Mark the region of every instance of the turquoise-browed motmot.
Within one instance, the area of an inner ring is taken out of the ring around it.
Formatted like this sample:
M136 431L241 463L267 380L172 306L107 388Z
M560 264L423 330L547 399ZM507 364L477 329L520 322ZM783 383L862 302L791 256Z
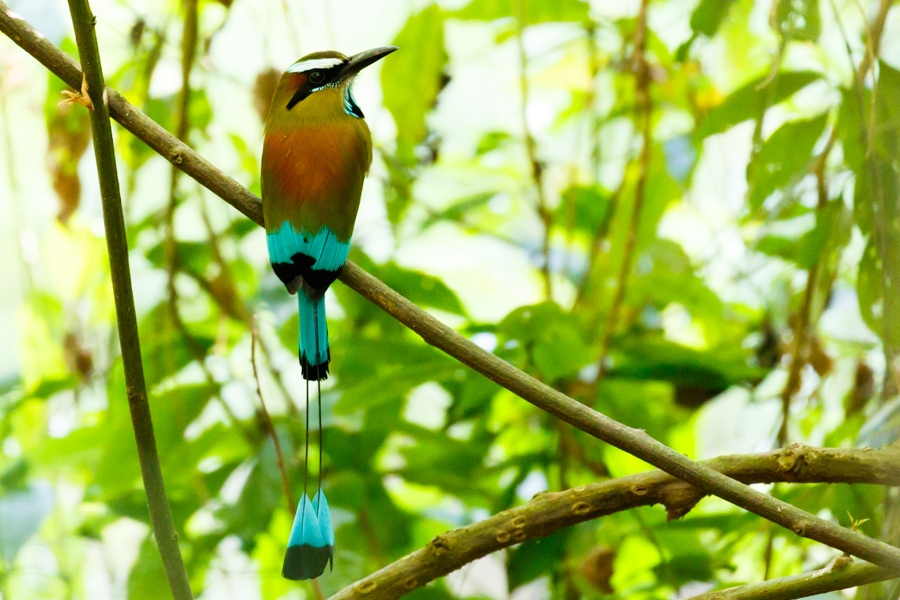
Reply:
M276 274L299 303L299 357L303 378L318 382L327 377L330 357L323 296L347 259L364 180L372 160L372 137L350 89L356 73L397 49L392 46L370 50L348 57L335 51L317 52L297 60L280 78L267 117L261 167L262 200L270 261ZM291 531L282 574L289 579L317 578L333 559L334 535L327 501L321 487L321 397L319 393L320 458L318 490L311 501L306 493L306 482ZM309 441L309 386L307 382L307 460Z

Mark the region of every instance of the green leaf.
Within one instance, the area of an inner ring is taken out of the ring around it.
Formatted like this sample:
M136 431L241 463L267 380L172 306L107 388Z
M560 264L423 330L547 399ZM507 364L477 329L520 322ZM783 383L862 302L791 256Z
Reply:
M751 211L756 211L772 193L805 175L812 160L812 152L816 142L822 134L828 116L824 114L814 118L788 122L781 126L764 142L760 150L754 157L747 170L750 184L749 201Z
M151 600L160 598L171 597L171 592L159 552L152 534L148 534L141 545L138 557L130 573L127 586L129 600Z
M482 444L471 440L456 440L438 432L431 432L418 427L405 423L399 428L405 435L411 435L415 440L415 444L402 449L401 453L405 459L406 464L400 473L407 481L424 485L437 486L460 497L470 496L479 491L478 476L485 457L489 451L489 440L482 440Z
M175 258L180 268L201 275L206 272L208 265L212 264L213 260L212 250L208 242L194 242L176 241L174 245ZM146 257L156 268L165 269L169 260L168 255L167 242L164 240L146 252Z
M479 156L500 148L512 139L509 133L501 131L492 131L483 135L476 150L476 155Z
M810 84L821 79L821 73L809 71L798 71L794 72L782 72L777 75L764 87L759 89L760 85L766 80L767 76L760 77L751 81L733 92L718 106L710 111L706 118L696 130L695 136L700 139L722 132L741 122L759 117L766 109L783 101Z
M802 235L798 243L798 249L795 261L801 268L809 269L832 249L846 244L849 240L852 227L852 218L845 206L842 199L838 198L827 203L816 215L816 224L811 230Z
M555 0L551 1L537 0L473 0L469 5L450 14L454 17L467 20L482 20L489 21L514 17L521 1L522 19L527 26L546 22L575 22L586 23L589 19L589 5L579 0Z
M556 211L556 223L563 225L571 230L578 231L591 235L605 236L612 216L612 208L610 200L610 194L600 186L585 186L577 185L569 188L563 192L562 201Z
M139 330L142 335L141 341L145 372L148 388L152 390L161 381L177 373L184 367L196 359L195 350L205 356L215 341L215 334L220 332L218 321L200 324L191 324L192 339L197 348L192 347L173 323L167 302L163 301L149 312L139 324ZM199 326L203 326L208 332L198 331Z
M411 186L414 180L413 169L421 162L418 151L426 140L428 133L426 118L437 102L438 96L447 81L444 70L448 59L444 44L444 12L436 5L432 5L409 19L392 43L401 49L388 59L390 68L383 69L381 77L384 106L391 112L397 127L396 155L383 154L388 171L386 202L389 221L395 226L400 222L412 200ZM428 148L428 154L433 158L435 150Z
M562 530L544 538L527 540L510 553L507 569L509 589L513 590L518 587L554 570L562 565L565 554L566 530Z
M819 9L819 0L780 0L777 2L776 17L777 29L781 35L790 40L807 41L816 41L821 33L821 19Z
M54 506L53 488L49 483L43 481L32 483L27 489L14 491L5 490L0 499L0 530L2 534L0 538L0 556L5 569L11 568L20 549L38 530L42 522L49 514Z
M736 0L701 0L691 15L690 24L692 31L696 34L701 34L709 38L713 37L719 29L729 10Z
M878 250L874 240L870 239L864 251L858 268L857 281L857 294L861 315L865 323L875 334L880 336L883 331L883 285L882 280L883 276L882 263L878 255Z
M696 271L688 255L678 242L669 239L653 238L640 255L638 261L641 266L628 291L627 300L630 305L639 306L650 304L658 306L676 303L683 305L693 318L704 318L719 319L723 309L723 303Z
M669 382L673 386L674 400L681 405L693 407L717 395L732 386L758 383L766 374L766 370L750 365L750 351L734 345L698 350L660 338L634 336L619 343L613 350L613 365L609 375L618 378L652 380Z
M578 371L596 358L590 347L585 343L582 337L583 329L573 315L563 313L558 305L549 301L540 304L522 307L515 310L505 317L499 326L500 330L509 340L518 340L521 347L526 350L546 381L551 382L563 377L575 376Z
M254 548L256 535L269 520L273 514L284 502L284 492L274 446L271 438L267 438L253 459L250 472L241 490L238 500L233 504L225 506L217 512L217 516L224 522L229 533L240 537L244 551L250 552Z
M444 45L444 12L436 5L432 5L409 19L392 43L401 49L389 58L389 67L382 70L381 80L385 107L391 112L397 126L397 155L406 166L416 165L415 147L424 141L427 132L426 115L434 107L443 85L444 70L447 62L447 55Z
M357 336L352 341L335 338L332 348L333 364L337 373L341 373L344 394L334 409L336 414L349 414L358 410L366 410L385 404L400 407L411 390L422 384L431 381L439 381L452 375L458 367L457 363L445 355L407 336Z
M423 222L421 229L424 230L436 224L448 221L462 223L468 213L478 209L484 206L492 199L496 196L496 192L483 192L462 199L454 203L448 207L432 214Z
M767 234L760 238L755 247L755 250L767 255L782 258L786 260L794 260L796 253L796 249L797 239L777 234Z
M882 156L888 160L895 159L900 152L900 71L879 59L879 75L876 88L876 141Z
M419 271L402 267L394 262L390 262L380 265L375 263L367 256L353 249L351 257L357 264L414 303L419 306L432 308L458 315L465 316L466 312L457 296L443 281L436 277ZM372 307L370 303L366 302L368 308Z
M200 131L204 131L212 121L212 107L206 93L202 87L197 89L191 89L190 97L188 105L188 121L192 129Z

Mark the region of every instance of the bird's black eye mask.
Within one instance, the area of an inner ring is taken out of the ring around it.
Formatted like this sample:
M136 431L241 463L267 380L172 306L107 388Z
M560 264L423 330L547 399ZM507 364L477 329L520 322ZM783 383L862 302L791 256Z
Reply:
M334 66L326 68L312 69L298 74L307 76L305 80L299 87L290 100L286 107L288 111L312 93L322 88L339 82L340 79L339 74L345 64L338 64Z

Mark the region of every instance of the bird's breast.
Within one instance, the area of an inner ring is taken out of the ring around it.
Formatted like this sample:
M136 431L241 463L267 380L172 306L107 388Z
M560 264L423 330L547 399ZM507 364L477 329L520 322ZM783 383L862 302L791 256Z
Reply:
M345 115L329 120L270 124L267 128L263 151L261 184L267 231L277 230L285 221L291 222L295 229L315 233L326 224L341 237L349 240L358 208L363 182L372 158L371 138L364 120Z

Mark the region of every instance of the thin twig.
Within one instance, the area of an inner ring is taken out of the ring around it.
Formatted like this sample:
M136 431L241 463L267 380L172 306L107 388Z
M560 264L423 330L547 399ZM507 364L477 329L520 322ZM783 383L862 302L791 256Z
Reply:
M201 193L201 214L207 233L213 258L220 270L218 292L211 283L197 273L191 273L217 304L229 315L243 322L250 328L255 328L255 317L237 293L231 268L222 252L218 234L214 229L205 200L205 196ZM293 417L299 417L299 412L285 381L283 373L272 365L271 353L263 336L258 335L257 340L263 357L266 361L277 385L284 398L289 411ZM226 288L225 294L226 298L222 298L221 288Z
M529 92L527 73L527 57L524 46L524 31L526 26L524 12L525 0L516 0L516 15L517 33L516 38L520 64L521 117L525 146L531 174L537 197L537 214L544 228L544 233L542 243L542 256L541 273L544 280L545 299L552 300L552 284L550 268L550 245L553 223L553 214L549 209L547 205L543 182L543 166L537 157L536 142L528 124L527 111Z
M791 530L800 535L886 567L900 569L900 550L884 543L815 516L746 486L686 457L650 437L645 431L629 427L606 416L541 383L498 357L486 351L413 304L351 261L346 262L340 276L341 281L384 310L416 333L429 343L539 408L620 449L706 491ZM138 111L113 90L106 88L113 115L161 154L170 158L177 156L183 170L259 224L263 222L259 199ZM80 73L70 59L16 15L0 0L0 30L22 47L34 55L71 85L79 85Z
M317 578L311 580L311 584L316 598L316 600L325 600L325 597Z
M635 120L640 123L642 147L638 165L638 177L635 189L630 222L622 253L622 257L616 286L600 345L600 350L597 361L597 375L593 388L597 391L605 375L607 358L612 338L618 325L620 309L624 300L633 263L642 214L652 149L652 102L649 91L650 81L650 69L646 58L647 14L649 0L641 0L634 37L634 49L631 63L635 71Z
M490 553L529 540L548 536L566 527L637 507L658 504L664 505L670 518L679 518L692 509L704 494L699 490L660 471L655 470L553 493L547 492L537 495L525 505L507 510L479 522L439 535L422 548L338 592L331 600L362 598L366 600L388 600L397 598ZM797 444L789 448L762 454L725 456L706 461L706 465L746 483L848 481L891 485L900 480L900 449L869 450L865 449L821 450Z
M807 352L810 335L810 329L814 322L811 315L814 295L819 282L819 277L824 258L820 255L809 268L804 292L797 319L791 351L791 359L787 381L781 395L782 405L782 420L777 439L778 445L783 447L788 444L790 408L794 396L800 388L802 371L808 360ZM817 185L817 197L816 216L819 217L827 204L828 198L827 182L825 176L827 160L837 138L837 128L832 133L825 148L816 161L814 169Z
M262 392L257 366L256 357L256 344L258 336L255 316L251 320L251 361L253 373L256 384L256 389L260 402L264 421L275 448L278 467L281 475L282 483L288 505L289 511L293 513L297 505L295 504L286 469L281 445L272 420L266 406Z
M186 143L190 129L189 114L190 94L190 76L196 54L196 44L198 29L197 0L184 0L185 18L181 43L182 55L181 66L182 86L179 96L176 123L176 137ZM177 197L178 177L181 171L173 164L170 177L169 196L165 213L165 246L167 258L167 278L168 304L174 322L178 323L182 320L178 314L178 297L175 281L178 268L178 260L174 230L174 219L177 208ZM187 340L190 345L194 345L193 340Z
M847 556L837 558L824 568L816 571L790 576L708 593L690 598L689 600L791 600L830 592L894 578L900 576L900 571L893 571L862 562L855 562Z
M94 26L96 21L86 0L69 0L69 6L89 93L94 107L90 114L92 134L100 185L105 229L126 385L126 389L153 531L173 596L177 600L190 600L192 596L190 584L182 559L166 495L157 452L143 369L130 273L127 240L119 187L114 146L107 102L107 90L104 80ZM5 5L0 5L0 12L7 16L9 11Z
M204 352L189 331L180 314L176 281L179 265L177 250L177 242L174 231L174 219L177 208L177 190L180 171L174 164L170 175L169 196L164 217L164 244L166 253L167 297L167 305L173 324L185 340L188 347L202 367L204 360ZM190 98L190 75L196 53L197 21L197 0L184 0L185 18L182 36L182 59L181 64L182 86L180 93L176 121L176 137L186 143L190 128L188 113ZM207 376L208 382L213 379L210 372Z
M23 289L27 294L33 289L34 285L31 271L23 245L25 221L22 209L20 190L15 162L16 155L12 135L13 130L10 124L6 91L8 86L0 85L0 123L6 133L5 138L6 169L8 177L8 185L13 225L16 236L16 254L18 259Z

